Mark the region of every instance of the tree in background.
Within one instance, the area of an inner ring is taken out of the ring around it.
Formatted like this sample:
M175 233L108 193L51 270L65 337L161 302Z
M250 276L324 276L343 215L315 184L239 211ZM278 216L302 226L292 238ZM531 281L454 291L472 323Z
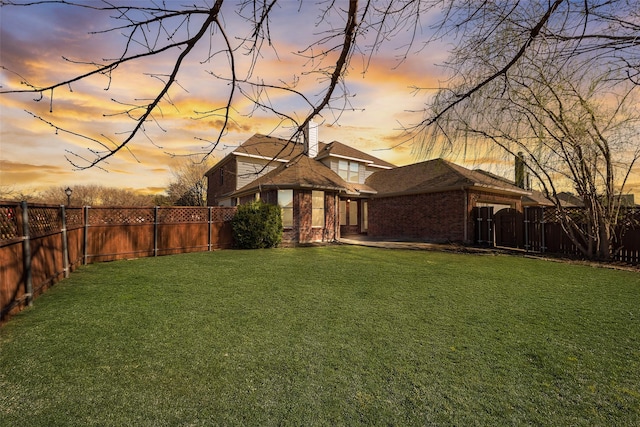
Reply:
M211 162L204 161L200 161L193 157L187 157L180 160L171 170L173 178L169 184L167 190L168 202L173 205L182 206L206 206L207 184L207 180L205 174L211 166Z
M417 133L423 153L437 151L465 153L469 156L491 156L512 159L521 153L535 184L556 205L561 223L575 245L587 257L610 259L620 216L621 198L628 178L640 157L640 111L637 104L639 51L640 7L637 2L615 1L611 2L593 1L574 2L565 0L546 3L528 2L500 2L477 9L455 2L448 28L458 25L463 34L448 63L452 74L449 84L437 92L425 112L425 120L411 130ZM564 208L557 194L565 190L575 191L585 204L584 214L577 218Z
M25 190L18 191L14 186L8 185L0 184L0 200L27 200L26 196L30 193Z
M155 195L142 194L126 189L102 186L103 185L88 184L90 185L74 185L72 188L73 191L70 200L72 206L151 206L155 204ZM65 187L59 186L48 188L24 200L33 203L41 203L63 205L67 205L67 197L65 193Z

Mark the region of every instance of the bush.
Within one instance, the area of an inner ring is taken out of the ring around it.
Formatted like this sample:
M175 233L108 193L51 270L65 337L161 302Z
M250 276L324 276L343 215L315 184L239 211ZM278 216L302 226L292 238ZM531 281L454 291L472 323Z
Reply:
M281 208L278 206L264 203L258 200L250 203L238 206L237 211L232 222L234 237L237 247L244 249L254 249L275 247L281 242L283 229L281 215Z

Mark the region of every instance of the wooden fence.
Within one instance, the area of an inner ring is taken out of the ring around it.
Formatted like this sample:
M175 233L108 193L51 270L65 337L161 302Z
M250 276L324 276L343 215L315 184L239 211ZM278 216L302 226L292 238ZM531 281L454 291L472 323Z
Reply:
M235 213L235 208L221 207L72 207L45 205L33 205L22 202L0 202L0 324L32 302L34 298L82 264L106 261L230 248L233 244L231 221Z
M558 254L573 256L582 256L582 254L563 229L556 209L539 207L525 207L524 212L519 212L514 209L504 209L494 213L492 207L479 207L474 209L474 218L476 222L475 242L479 244L518 248L531 252ZM619 224L614 234L613 242L613 261L634 265L640 265L640 208L624 208L621 212ZM583 208L565 208L577 224L585 223Z
M525 208L524 215L524 223L525 237L524 248L528 250L573 256L581 256L581 252L563 229L559 217L558 211L553 208L546 208L536 207L534 208ZM613 261L634 265L640 265L640 208L622 208L621 217L613 238ZM585 224L587 220L583 218L585 214L583 208L564 208L577 224Z

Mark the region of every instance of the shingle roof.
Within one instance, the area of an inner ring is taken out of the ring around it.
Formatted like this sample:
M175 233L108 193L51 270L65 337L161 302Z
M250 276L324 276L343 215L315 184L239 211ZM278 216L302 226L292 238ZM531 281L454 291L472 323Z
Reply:
M303 153L304 149L303 144L296 143L285 139L259 134L255 134L234 150L232 154L239 155L244 155L255 156L270 159L289 160Z
M346 182L337 174L320 162L309 158L305 155L299 155L299 156L273 170L233 193L232 197L240 197L244 195L253 193L262 188L284 188L282 189L302 188L324 190L344 191L350 194L358 194L356 187L367 187L362 185L358 186Z
M442 159L437 159L386 170L379 171L373 174L367 179L366 184L378 192L378 195L393 195L416 194L474 187L492 191L505 192L519 194L529 194L529 192L499 179L494 178L485 174L473 171Z
M256 133L236 148L223 159L212 166L204 175L208 176L221 165L226 164L226 160L235 156L245 156L281 162L285 162L303 153L304 149L303 145L284 139Z
M554 206L554 203L546 197L545 197L543 193L539 191L533 190L531 194L523 196L522 202L523 206L548 206L546 207Z
M377 166L383 168L395 168L396 166L381 159L375 157L337 141L334 141L328 144L319 143L318 154L316 159L321 159L330 156L342 157L346 158L363 160L369 164L369 166Z

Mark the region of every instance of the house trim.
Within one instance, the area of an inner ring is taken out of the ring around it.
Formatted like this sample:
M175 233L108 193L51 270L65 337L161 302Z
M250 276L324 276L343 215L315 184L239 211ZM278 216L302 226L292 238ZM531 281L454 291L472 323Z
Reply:
M232 155L240 157L244 157L257 159L266 160L274 162L286 163L290 161L289 160L277 158L267 157L269 156L263 156L245 153L239 152L233 152Z
M439 187L426 190L422 189L410 191L393 192L383 193L378 193L377 197L391 197L435 193L450 191L465 190L463 191L474 190L503 195L530 195L531 191L510 189L505 189L498 187L484 184L474 183L472 184L462 186L458 185L446 187Z
M392 167L381 165L376 164L374 161L355 157L347 156L342 155L333 153L326 153L316 157L315 160L322 160L328 158L334 158L346 160L355 161L359 163L365 163L367 168L368 167L383 169L387 170L392 168Z

